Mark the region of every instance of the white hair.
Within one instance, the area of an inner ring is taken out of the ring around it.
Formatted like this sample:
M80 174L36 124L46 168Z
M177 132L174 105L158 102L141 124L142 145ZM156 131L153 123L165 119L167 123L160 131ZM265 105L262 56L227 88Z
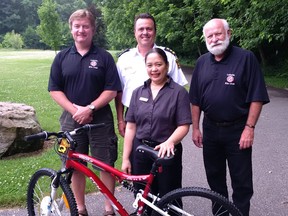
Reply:
M221 21L223 25L223 26L226 31L230 29L229 25L226 19L215 18L210 20L203 26L203 34L205 38L205 32L206 28L214 22L217 21Z

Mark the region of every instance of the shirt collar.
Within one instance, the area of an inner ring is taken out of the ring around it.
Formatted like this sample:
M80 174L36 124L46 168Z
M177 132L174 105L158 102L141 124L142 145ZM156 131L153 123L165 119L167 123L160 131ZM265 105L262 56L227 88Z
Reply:
M137 45L134 51L134 55L137 56L141 56L141 57L143 56L139 53L138 49L138 45ZM154 48L158 46L154 43L153 47L151 48Z
M174 88L174 83L171 77L167 75L168 78L164 86L167 86L171 88ZM151 83L151 79L150 78L144 82L144 88L148 88L149 87Z
M97 51L97 47L92 43L90 48L88 52L87 51L87 55L89 53L96 53ZM78 52L76 48L75 44L75 42L71 48L71 51L69 51L73 54L79 53Z

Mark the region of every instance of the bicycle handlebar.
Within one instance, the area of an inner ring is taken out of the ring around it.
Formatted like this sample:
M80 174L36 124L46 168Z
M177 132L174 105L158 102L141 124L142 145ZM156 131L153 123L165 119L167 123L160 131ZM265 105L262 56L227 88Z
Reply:
M44 131L36 134L25 136L24 139L26 141L30 141L40 139L48 139L49 135L50 136L48 132Z
M26 141L30 141L39 139L43 139L47 140L50 136L55 136L59 138L63 136L63 132L57 132L59 133L53 132L42 131L42 132L35 134L25 136L24 139ZM72 135L78 134L85 131L90 131L94 129L104 127L105 125L105 123L100 123L98 124L87 124L81 127L77 128L72 131L68 132L71 136Z

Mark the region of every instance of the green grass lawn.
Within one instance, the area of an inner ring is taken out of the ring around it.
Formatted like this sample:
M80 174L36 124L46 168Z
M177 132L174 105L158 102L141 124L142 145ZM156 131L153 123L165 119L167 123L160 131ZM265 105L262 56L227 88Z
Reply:
M37 117L43 130L52 131L59 131L59 125L58 119L62 109L51 99L47 90L48 81L51 64L55 56L55 52L51 51L24 50L20 51L0 50L0 87L0 101L7 101L27 104L35 108ZM0 207L25 206L27 185L32 174L38 169L43 167L47 167L59 170L61 163L53 148L49 148L38 154L30 154L23 156L19 156L0 159ZM123 139L119 138L119 156L116 165L119 168L121 160ZM87 183L87 192L91 192L96 190L94 185L88 180ZM115 112L114 101L111 105L114 114Z

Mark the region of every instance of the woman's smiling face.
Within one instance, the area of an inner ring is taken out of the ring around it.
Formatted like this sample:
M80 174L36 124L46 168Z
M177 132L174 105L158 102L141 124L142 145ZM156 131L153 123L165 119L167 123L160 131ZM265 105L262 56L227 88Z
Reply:
M169 65L166 63L165 62L161 55L155 52L148 54L146 58L146 68L148 75L153 83L157 84L161 84L165 82L166 82L167 78L168 69Z

